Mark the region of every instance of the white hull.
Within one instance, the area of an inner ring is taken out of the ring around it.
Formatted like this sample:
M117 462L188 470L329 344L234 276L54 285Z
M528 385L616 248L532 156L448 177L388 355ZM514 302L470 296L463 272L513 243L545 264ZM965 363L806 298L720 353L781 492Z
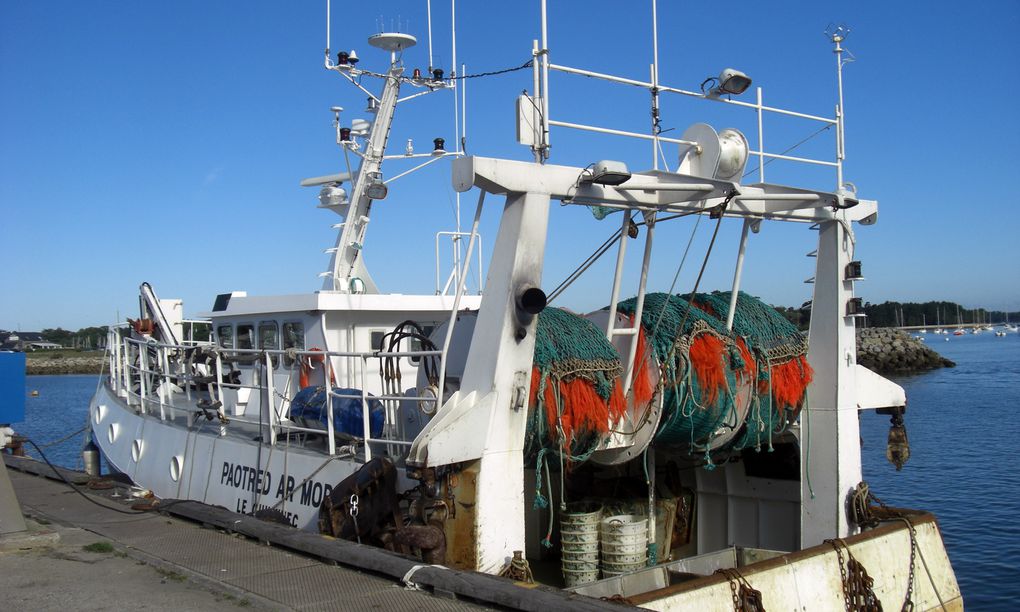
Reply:
M318 508L333 486L355 471L361 465L352 461L278 444L275 448L233 435L219 436L219 426L214 422L190 430L153 416L139 415L103 385L90 406L92 437L113 469L126 475L135 483L150 490L160 499L190 499L222 507L244 514L270 507L280 511L294 527L317 530Z

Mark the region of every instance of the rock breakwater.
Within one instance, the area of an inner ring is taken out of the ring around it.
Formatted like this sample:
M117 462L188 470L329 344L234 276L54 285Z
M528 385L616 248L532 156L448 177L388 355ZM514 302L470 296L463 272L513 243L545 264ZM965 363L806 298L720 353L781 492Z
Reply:
M104 366L104 352L98 351L93 353L52 354L36 356L30 353L27 354L26 365L26 374L31 375L80 374L99 374Z
M955 363L943 357L938 353L904 331L892 328L868 328L857 330L857 362L877 373L900 373L921 371L944 367L954 367Z

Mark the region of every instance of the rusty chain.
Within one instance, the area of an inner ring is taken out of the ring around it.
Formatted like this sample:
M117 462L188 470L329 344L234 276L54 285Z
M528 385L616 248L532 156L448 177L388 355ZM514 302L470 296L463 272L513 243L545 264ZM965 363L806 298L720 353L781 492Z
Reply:
M760 591L754 589L737 569L728 569L724 568L716 571L726 577L729 583L734 609L735 612L765 612L762 595Z
M863 565L854 557L848 544L840 538L825 541L831 545L836 552L839 564L844 600L844 607L847 612L882 612L882 604L873 591L874 580L867 572ZM843 553L845 548L846 555L845 560Z
M922 562L929 581L942 610L947 610L944 600L937 587L918 544L916 529L911 521L904 513L890 507L870 491L867 483L861 481L851 494L850 501L850 518L863 528L873 528L882 522L897 521L902 522L907 528L911 546L908 573L908 583L904 601L901 608L901 612L912 612L914 608L913 596L916 579L916 560L919 555ZM871 506L872 501L885 512L886 518L881 518L875 515Z

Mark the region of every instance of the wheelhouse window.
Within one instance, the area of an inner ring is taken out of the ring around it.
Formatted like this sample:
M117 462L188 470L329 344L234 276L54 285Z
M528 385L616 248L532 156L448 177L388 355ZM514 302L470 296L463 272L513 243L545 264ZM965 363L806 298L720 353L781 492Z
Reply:
M422 330L422 334L427 338L431 336L438 324L436 323L419 323ZM420 351L425 350L422 340L416 337L411 339L410 351ZM421 360L421 356L414 356L409 358L410 362L415 365L419 365Z
M218 344L221 348L232 349L234 348L234 342L233 325L222 325L217 327L217 334Z
M295 349L300 351L305 349L305 339L303 323L295 322L284 322L282 328L283 349ZM284 357L284 364L289 367L296 360L286 355Z
M260 322L258 328L259 348L263 350L280 350L280 341L278 324L275 322ZM275 366L278 362L278 355L271 355L272 362Z
M236 348L241 350L252 349L254 348L254 325L250 324L237 325L236 342Z

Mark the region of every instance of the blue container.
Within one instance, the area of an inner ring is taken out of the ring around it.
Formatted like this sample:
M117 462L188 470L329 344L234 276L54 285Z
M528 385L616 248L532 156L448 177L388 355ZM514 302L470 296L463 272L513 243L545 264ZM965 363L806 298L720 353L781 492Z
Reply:
M325 386L303 388L295 397L291 404L290 417L296 421L303 422L305 426L327 428L326 391ZM333 408L334 428L336 432L356 437L364 437L363 405L361 398L334 398L332 404ZM377 438L381 435L385 418L385 409L380 401L369 395L368 403L369 407L371 437ZM360 396L362 390L347 388L334 388L336 394Z
M0 425L8 425L25 420L25 399L26 391L25 374L26 362L24 353L6 352L0 352Z

